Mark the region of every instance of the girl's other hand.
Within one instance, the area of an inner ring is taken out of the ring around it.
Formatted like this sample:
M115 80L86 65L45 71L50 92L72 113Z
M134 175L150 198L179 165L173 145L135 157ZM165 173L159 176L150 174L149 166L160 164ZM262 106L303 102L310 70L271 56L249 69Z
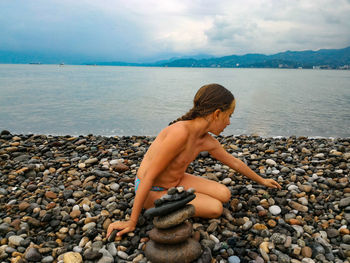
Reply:
M282 189L280 188L282 188L281 185L280 185L275 181L272 179L264 179L263 183L262 184L267 187L274 188Z
M117 221L113 223L112 223L108 226L107 233L107 239L113 231L113 230L117 229L118 230L122 230L117 233L117 236L121 236L126 233L131 232L135 230L136 225L133 221L129 220L130 221Z

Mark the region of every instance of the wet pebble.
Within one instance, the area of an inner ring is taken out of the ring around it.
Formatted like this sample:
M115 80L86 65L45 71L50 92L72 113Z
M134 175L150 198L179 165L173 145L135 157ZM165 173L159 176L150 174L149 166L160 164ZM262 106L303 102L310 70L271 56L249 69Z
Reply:
M29 261L33 262L37 262L41 261L42 257L42 256L39 252L37 248L32 247L28 249L25 254L25 258Z
M273 215L279 215L281 212L281 208L279 206L275 205L274 205L270 207L269 208L269 212Z

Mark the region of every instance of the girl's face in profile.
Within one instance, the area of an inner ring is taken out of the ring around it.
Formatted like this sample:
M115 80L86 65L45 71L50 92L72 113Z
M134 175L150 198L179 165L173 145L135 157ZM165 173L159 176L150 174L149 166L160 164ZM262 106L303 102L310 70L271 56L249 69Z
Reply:
M230 108L227 110L222 112L222 111L220 112L217 120L215 120L215 131L212 132L216 135L219 135L229 124L230 126L230 119L232 115L234 112L236 104L234 99L234 101L231 104Z

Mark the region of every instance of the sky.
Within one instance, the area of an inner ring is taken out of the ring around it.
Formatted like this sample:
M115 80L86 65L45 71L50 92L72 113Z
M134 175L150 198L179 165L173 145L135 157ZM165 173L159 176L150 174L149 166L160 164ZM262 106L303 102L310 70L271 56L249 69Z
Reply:
M98 61L152 62L158 60L181 56L193 56L203 54L214 56L239 55L250 53L272 54L289 50L295 51L350 47L350 0L189 0L43 0L0 0L0 52L11 52L15 54L44 54L48 56Z

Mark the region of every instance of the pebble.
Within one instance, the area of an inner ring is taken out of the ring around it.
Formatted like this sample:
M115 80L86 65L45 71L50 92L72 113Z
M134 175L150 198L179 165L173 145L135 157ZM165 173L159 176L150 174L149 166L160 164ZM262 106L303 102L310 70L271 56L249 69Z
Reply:
M271 166L276 166L277 164L274 160L270 159L268 159L267 158L266 163Z
M301 255L305 258L311 258L312 254L312 249L310 247L306 246L302 248L301 251Z
M228 262L231 263L240 263L241 262L239 258L240 257L235 256L231 256L228 258Z
M96 224L95 222L91 222L89 223L84 225L82 228L83 231L87 231L89 229L95 228Z
M221 242L220 241L217 237L212 234L208 236L210 237L209 238L217 244Z
M79 263L83 262L82 256L78 253L74 252L68 252L63 255L63 262L66 263Z
M116 247L114 243L112 242L110 243L108 243L107 246L107 250L110 254L111 255L114 257L117 255L117 251L118 252Z
M350 206L350 197L345 197L347 198L342 198L339 203L339 207L345 207Z
M97 263L114 263L114 259L110 257L103 256L103 257L98 260Z
M47 256L45 257L40 261L43 263L50 263L54 261L54 258L51 256Z
M232 181L232 179L230 178L226 178L221 182L225 185L230 185Z
M87 159L85 162L85 164L90 164L90 165L98 162L98 159L96 158L89 158L91 159Z
M20 244L24 239L23 237L14 235L12 237L11 235L8 239L9 243L9 245L17 246L20 246Z
M292 208L296 210L302 212L306 212L304 213L308 212L308 207L304 205L300 204L299 203L294 201L290 201L289 204Z
M294 191L300 188L296 185L293 184L288 187L288 191Z
M87 249L87 251L86 249L84 253L83 256L84 254L84 259L87 260L97 260L104 256L103 255L102 253L91 249Z
M118 192L118 191L120 187L120 185L116 183L114 183L110 185L110 189L114 191L114 192Z
M32 247L28 249L25 254L25 259L29 260L27 261L32 261L36 262L41 261L42 257L42 256L39 252L37 248Z
M129 255L126 253L122 251L118 251L117 253L118 257L119 257L126 260L127 259Z
M274 206L269 207L269 211L272 215L276 216L274 215L279 215L281 212L281 208L279 206L275 205L272 205Z
M253 226L253 222L249 220L243 224L243 227L242 225L243 230L247 230L251 228Z

